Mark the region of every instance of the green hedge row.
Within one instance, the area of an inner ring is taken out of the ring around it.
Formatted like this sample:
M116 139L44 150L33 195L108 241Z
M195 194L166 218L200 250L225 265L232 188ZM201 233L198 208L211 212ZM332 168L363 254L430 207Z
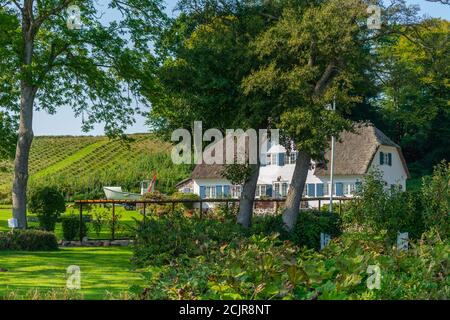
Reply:
M45 231L29 229L27 230L19 230L4 232L0 232L0 250L12 250L35 251L52 251L58 249L58 245L56 237L54 233Z

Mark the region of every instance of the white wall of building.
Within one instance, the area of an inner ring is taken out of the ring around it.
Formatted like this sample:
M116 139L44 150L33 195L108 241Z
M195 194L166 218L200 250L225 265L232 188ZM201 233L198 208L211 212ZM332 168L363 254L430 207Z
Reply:
M375 155L370 166L372 168L377 168L381 170L387 188L393 185L401 185L403 190L406 190L406 185L407 173L404 168L397 148L386 146L380 146ZM284 182L291 183L295 165L288 162L286 157L286 163L282 167L277 164L272 164L261 166L258 181L258 185L272 185L272 192L274 192L273 184L276 182ZM334 175L334 183L342 183L344 187L344 197L351 197L355 196L351 193L355 188L356 184L363 181L364 175ZM193 193L200 195L200 186L210 187L217 186L232 185L227 179L193 179ZM307 175L306 184L324 184L328 185L324 191L323 197L329 197L329 192L330 188L329 184L330 176L314 176L314 163ZM380 166L380 152L392 154L392 164L385 163ZM308 201L308 207L318 207L318 201ZM205 207L212 207L214 204L205 202ZM323 200L320 204L326 204L330 201ZM336 197L336 189L334 186L334 194Z
M383 179L386 181L387 185L386 187L390 187L392 185L402 185L402 190L406 190L406 184L407 174L402 163L398 149L394 147L384 146L380 146L375 155L369 168L377 168L381 171L383 175ZM380 152L387 153L392 153L392 164L391 166L385 163L382 165L380 165Z

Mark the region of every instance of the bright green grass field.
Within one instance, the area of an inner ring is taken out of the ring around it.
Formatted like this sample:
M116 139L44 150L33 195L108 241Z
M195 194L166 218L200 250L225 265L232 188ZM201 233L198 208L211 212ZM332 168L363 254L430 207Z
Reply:
M66 283L66 270L71 265L79 265L81 272L81 288L79 292L84 299L101 299L106 297L108 293L115 295L127 291L134 284L139 284L141 278L139 273L131 270L130 260L132 252L130 247L88 247L84 248L66 248L51 252L32 252L0 251L0 267L9 271L0 273L0 298L13 290L19 296L24 295L32 290L38 289L41 293L51 290L64 290Z
M84 299L101 299L107 297L107 292L115 296L127 291L133 285L142 282L140 273L131 270L132 266L130 260L132 253L131 247L85 247L81 248L62 248L58 251L46 252L0 251L0 268L8 270L7 272L0 272L0 298L13 291L18 297L26 295L32 290L36 289L43 293L52 290L64 290L66 282L66 270L71 265L78 265L81 270L81 288L79 292ZM8 230L7 221L11 216L11 209L2 208L0 212L0 230ZM129 224L133 223L132 217L140 218L137 212L121 210L122 218L120 223ZM56 230L58 238L63 234L59 223ZM106 238L110 235L106 230L100 236ZM37 225L34 221L31 225Z

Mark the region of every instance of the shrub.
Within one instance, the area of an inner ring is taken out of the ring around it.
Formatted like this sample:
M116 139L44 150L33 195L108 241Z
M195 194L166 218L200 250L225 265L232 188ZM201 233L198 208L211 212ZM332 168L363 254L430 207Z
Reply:
M229 242L239 234L240 227L236 225L235 220L213 219L214 218L202 219L195 217L189 218L179 214L171 214L160 217L150 217L144 221L137 221L136 235L133 260L138 266L152 265L159 265L170 262L180 256L193 257L208 254L209 250L213 248Z
M91 222L91 224L98 238L100 235L101 231L103 228L107 223L108 219L111 214L108 209L99 207L96 207L93 211L93 218Z
M57 250L58 246L56 237L54 233L40 230L34 230L31 229L27 230L18 230L7 232L0 232L0 250L13 250L36 251L48 251Z
M200 197L197 195L193 193L186 193L176 192L171 195L170 199L175 200L200 200ZM178 209L191 210L194 208L194 203L181 203L176 205L178 206L176 207L182 207Z
M378 171L373 171L366 175L361 191L358 194L358 199L351 202L348 210L343 213L343 220L347 226L361 226L367 232L372 232L379 233L385 230L387 237L386 239L389 244L395 242L398 232L408 232L411 238L419 238L424 230L424 225L420 200L420 195L414 192L402 191L398 188L385 189L382 174Z
M282 242L275 236L252 236L248 238L238 238L218 248L212 247L208 255L192 257L180 256L164 266L151 266L144 271L146 286L140 289L142 299L322 299L448 299L448 242L444 242L433 233L427 233L405 253L391 249L387 250L381 241L373 239L361 239L345 236L341 237L319 252L294 246L291 242ZM370 275L368 266L379 266L382 273L379 290L370 290L367 285Z
M57 220L61 213L65 212L65 201L63 196L56 188L50 187L43 187L32 191L29 198L29 210L33 213L37 215L39 222L41 228L47 231L54 231Z
M339 236L342 232L342 225L341 220L338 214L334 213L315 211L300 211L297 222L289 238L296 244L300 246L304 246L311 248L320 249L320 234L325 233L329 235L333 238Z
M62 216L61 219L63 235L64 240L68 241L72 241L76 239L79 239L80 231L80 220L78 216L74 214L70 214L68 215ZM82 227L82 237L85 237L87 234L87 230L86 219L83 219L81 229Z
M433 177L424 177L422 184L422 190L423 210L424 222L427 228L436 228L443 237L449 237L450 233L450 220L449 222L450 214L450 164L443 161L434 168Z
M342 223L338 214L318 211L302 211L299 212L298 220L292 232L288 232L285 230L281 215L273 216L256 217L250 230L250 234L269 235L276 233L280 234L280 238L284 240L290 240L295 244L301 246L305 246L312 249L320 249L320 233L324 233L328 234L332 237L338 237L342 232Z

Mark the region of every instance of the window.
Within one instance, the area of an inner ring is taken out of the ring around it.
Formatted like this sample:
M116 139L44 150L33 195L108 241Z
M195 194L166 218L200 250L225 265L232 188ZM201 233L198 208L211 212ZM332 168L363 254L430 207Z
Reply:
M216 197L218 198L222 198L223 196L223 186L216 186Z
M354 183L350 183L349 186L348 194L350 195L354 195L356 190L356 185Z
M274 192L273 196L277 198L281 197L285 197L287 196L288 188L289 184L286 182L274 182L273 188L274 186Z
M271 159L271 154L267 154L266 166L267 165L271 165L272 164Z
M279 196L280 198L280 185L279 183L275 183L274 186L274 197L278 198Z
M310 197L315 197L315 184L307 184L307 196Z
M323 183L320 183L316 184L316 196L319 197L323 197L324 195L324 185Z
M282 183L281 190L281 197L286 197L287 195L288 187L288 183Z
M231 185L231 194L232 198L240 198L241 194L241 186L237 185L233 185L232 187Z
M206 186L205 193L206 198L215 198L216 196L216 187L214 186Z
M351 195L355 194L355 192L356 188L355 183L347 182L346 183L342 183L342 194L345 195Z
M387 165L392 166L392 153L388 153L380 152L380 165Z
M266 196L267 192L267 186L265 185L257 185L256 192L256 197L261 197Z
M271 164L273 165L277 165L277 154L271 154Z
M330 196L330 183L324 183L323 188L323 192L324 196Z
M297 152L293 152L292 150L289 155L287 161L288 164L295 164L297 157Z

